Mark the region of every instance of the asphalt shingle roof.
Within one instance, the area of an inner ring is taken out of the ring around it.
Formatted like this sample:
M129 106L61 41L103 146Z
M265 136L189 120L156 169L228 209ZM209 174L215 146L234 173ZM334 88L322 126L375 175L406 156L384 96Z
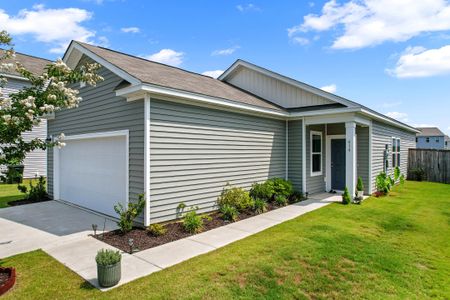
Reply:
M36 75L41 75L44 71L45 67L53 61L51 61L46 59L33 56L16 52L16 55L15 59L9 59L2 61L7 63L9 62L13 62L13 60L21 63L25 68L31 72ZM14 70L10 70L10 71L4 73L7 74L18 76L22 76ZM0 55L3 55L3 50L0 49Z
M415 134L418 136L445 136L445 135L439 128L435 127L419 127L416 129L420 130L420 133Z

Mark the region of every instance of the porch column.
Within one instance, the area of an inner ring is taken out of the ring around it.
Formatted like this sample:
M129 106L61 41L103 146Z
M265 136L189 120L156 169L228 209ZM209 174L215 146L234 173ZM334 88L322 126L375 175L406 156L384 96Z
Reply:
M345 122L346 134L346 185L350 194L351 199L355 198L356 180L356 122Z

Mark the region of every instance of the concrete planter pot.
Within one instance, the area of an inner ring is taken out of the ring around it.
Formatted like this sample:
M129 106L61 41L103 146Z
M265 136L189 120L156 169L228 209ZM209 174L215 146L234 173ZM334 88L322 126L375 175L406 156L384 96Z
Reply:
M359 199L363 199L363 197L364 191L357 191L357 196L355 196Z
M113 265L109 265L105 266L97 264L97 274L98 282L101 287L111 287L115 285L120 281L121 277L121 263L119 260L119 262Z

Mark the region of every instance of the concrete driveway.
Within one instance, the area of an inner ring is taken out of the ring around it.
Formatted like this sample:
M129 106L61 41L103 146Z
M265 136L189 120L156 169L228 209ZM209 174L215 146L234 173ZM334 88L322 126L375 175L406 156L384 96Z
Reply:
M43 249L53 247L67 243L74 240L86 238L88 235L93 233L92 228L92 224L97 224L99 233L105 226L105 232L116 228L115 222L110 219L72 206L55 201L47 201L47 202L25 205L0 209L0 258L1 258L42 248Z

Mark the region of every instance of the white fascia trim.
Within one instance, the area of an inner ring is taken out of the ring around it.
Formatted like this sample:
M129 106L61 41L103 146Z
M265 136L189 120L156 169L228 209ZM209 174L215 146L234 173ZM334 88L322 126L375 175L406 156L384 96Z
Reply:
M323 173L323 133L319 131L314 131L310 130L310 177L321 176ZM321 149L320 153L321 157L320 159L321 169L319 172L313 172L313 158L312 160L313 153L312 148L313 150L313 144L312 139L313 135L320 135L321 141Z
M355 103L337 96L333 94L326 92L320 89L309 85L291 78L287 77L253 64L246 62L247 61L238 60L222 74L217 78L222 81L225 81L227 77L231 75L237 68L241 66L263 74L269 77L274 78L281 81L285 83L307 91L325 98L332 101L343 104L350 107L355 107Z
M66 135L63 140L76 140L83 139L98 138L107 137L124 136L128 136L129 134L129 130L119 130L115 131L95 132L90 133L73 135Z
M19 75L15 75L6 73L0 73L0 76L2 76L7 78L16 79L24 81L28 81L30 80L26 78Z
M67 63L74 50L76 50L85 55L91 58L114 73L118 76L131 83L132 84L139 84L141 81L104 59L76 42L72 42L69 48L63 58L63 62Z
M360 112L362 108L356 107L352 107L350 108L341 108L331 109L317 110L301 112L293 112L289 114L289 117L294 119L297 118L305 117L310 116L316 116L333 114L348 113L353 113Z
M420 131L412 127L398 122L394 120L392 120L379 114L375 113L372 112L365 109L362 109L361 112L363 114L369 116L374 119L376 119L383 122L383 123L387 123L392 125L412 132L419 133Z
M149 94L145 94L144 101L144 194L145 200L144 221L144 225L149 226L151 221L150 216L150 180L151 176L150 169L150 127L151 105L151 99Z
M215 97L198 94L174 89L165 87L157 86L149 84L139 84L136 85L117 90L116 95L125 97L129 94L135 93L142 90L149 93L187 99L202 102L216 105L229 107L241 110L245 110L264 114L268 114L280 117L288 117L289 113L280 111L276 111L272 110L244 104L228 101L224 99Z

